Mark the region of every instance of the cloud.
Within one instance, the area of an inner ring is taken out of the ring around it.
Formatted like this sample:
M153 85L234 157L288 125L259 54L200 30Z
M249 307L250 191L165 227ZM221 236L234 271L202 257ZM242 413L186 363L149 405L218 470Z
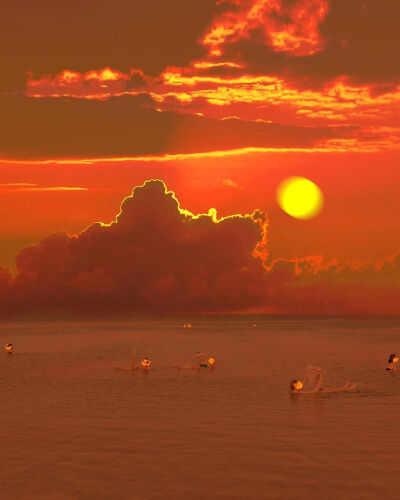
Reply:
M89 189L84 187L68 186L44 186L33 183L20 182L16 183L6 183L0 184L0 193L15 191L20 192L43 192L50 191L48 192L61 191L86 191Z
M343 75L353 82L386 83L399 82L400 68L394 48L398 46L400 41L397 20L400 14L400 3L396 0L385 0L378 2L374 0L338 0L326 2L325 0L277 0L273 2L267 2L263 0L251 0L242 4L232 1L222 2L223 12L214 19L213 29L222 34L218 39L218 47L223 58L247 65L248 70L254 74L282 75L288 80L296 80L296 84L305 87L321 87ZM202 41L208 47L207 37Z
M30 97L64 97L68 96L91 99L95 98L100 99L130 91L133 86L139 89L143 88L150 79L144 75L143 71L131 69L128 75L107 67L101 70L93 70L82 73L68 70L64 70L56 75L47 75L36 78L32 75L28 75L27 85L24 94Z
M194 62L187 68L170 67L157 78L150 78L140 71L131 69L131 75L122 74L108 69L84 74L65 71L53 77L48 76L37 80L29 80L25 95L31 97L55 97L106 100L113 96L146 96L156 111L167 111L222 120L235 118L243 121L273 123L302 126L328 126L350 124L362 127L362 133L354 136L354 144L347 145L347 149L393 148L398 140L398 116L400 100L400 86L383 85L351 85L343 75L322 89L296 89L291 82L276 76L266 75L248 75L244 67L228 61L217 62L203 61ZM371 140L371 128L381 129L378 140ZM387 133L391 127L393 133Z
M50 235L38 244L25 247L16 258L17 274L14 278L5 268L0 271L0 307L4 314L61 311L73 311L83 313L121 313L239 312L253 310L280 313L338 314L396 314L400 295L400 254L374 264L358 263L326 262L322 256L311 256L300 259L278 259L268 264L267 232L268 220L266 214L257 210L251 214L230 216L219 219L214 208L206 214L195 215L180 207L178 200L162 181L152 180L136 188L122 203L120 212L111 224L96 222L77 235L59 234Z
M277 52L285 52L295 56L310 55L322 50L322 42L318 30L319 26L329 11L329 6L327 0L297 0L293 1L283 0L246 0L239 2L235 0L225 0L219 4L225 6L222 14L216 16L214 22L203 38L202 43L210 48L210 55L221 55L224 45L248 38L255 30L260 29L261 34L260 39L261 43L270 47Z
M28 310L55 309L89 311L93 310L160 311L166 312L216 310L251 306L254 300L254 282L257 272L262 273L262 262L251 255L256 249L261 252L267 221L260 212L245 216L236 215L218 220L215 210L196 216L181 208L173 193L167 191L162 181L150 181L133 190L132 194L123 201L120 212L112 224L95 223L77 236L62 234L51 235L40 243L23 249L16 259L18 273L13 284L13 292Z
M4 29L0 34L0 54L7 63L0 68L0 87L12 93L0 103L6 112L3 120L13 125L0 145L0 154L8 158L44 158L110 156L187 153L248 147L309 148L321 143L332 149L374 151L398 146L398 113L400 94L400 70L395 49L400 42L396 23L400 13L400 3L396 0L250 0L226 0L189 3L182 0L139 5L125 0L98 0L95 9L88 9L77 2L55 6L47 0L41 0L33 7L24 0L19 10L11 9L11 0L4 0ZM280 130L281 143L273 129L253 128L256 120L300 127L308 131ZM343 137L337 128L325 133L322 128L348 124L365 129L349 137ZM34 99L51 96L55 99L33 105L17 100L15 89ZM79 99L111 101L103 106L84 106ZM71 135L70 145L60 139L62 134ZM228 118L229 124L222 127L215 121ZM241 119L240 127L229 120L232 116ZM43 145L46 135L52 139L52 144ZM217 134L214 138L205 132L208 128ZM324 139L311 136L321 130ZM237 147L229 136L241 139ZM80 134L76 139L69 126ZM91 144L98 133L98 144ZM371 139L371 126L376 137ZM14 32L20 33L16 43Z
M294 260L282 259L277 259L268 267L270 276L277 285L275 289L268 288L268 299L284 313L316 314L398 314L398 303L400 299L400 253L374 264L359 262L341 262L337 260L326 261L322 255L316 255Z
M95 90L97 77L107 70L130 77L134 87L143 80L139 73L157 77L169 66L185 66L210 54L215 70L224 71L220 65L226 63L247 69L249 73L276 75L309 87L324 86L327 82L346 75L354 82L379 82L384 87L399 79L400 69L396 52L400 35L396 25L400 12L400 3L396 0L235 0L190 2L183 0L136 2L129 0L97 0L95 6L90 7L78 2L39 0L34 4L26 0L19 0L19 7L15 9L15 0L2 0L0 10L2 25L0 36L0 55L3 62L0 68L0 91L11 92L24 89L27 76L40 79L50 75L82 75L90 91ZM103 80L115 91L118 83ZM138 70L135 78L131 73L132 67ZM94 78L90 81L87 77L90 73Z
M355 127L304 127L256 122L250 123L236 119L220 120L182 114L173 111L159 112L155 109L156 103L146 94L135 96L113 97L106 101L74 99L34 99L23 96L0 96L1 118L0 157L14 159L51 159L121 157L183 153L194 153L251 147L304 148L311 147L323 140L344 138L353 133Z
M203 50L196 42L208 25L215 11L215 0L203 0L199 2L189 2L185 0L155 0L151 2L134 2L130 0L98 0L94 3L61 0L57 2L49 0L38 0L34 4L28 0L18 0L18 8L14 0L2 0L0 8L2 27L0 34L0 92L23 89L27 71L37 75L57 74L66 69L72 71L85 72L98 68L110 67L126 73L133 67L143 69L147 74L156 75L170 64L185 65L191 60L200 56Z
M162 110L174 110L184 113L197 113L210 118L219 119L237 118L243 121L293 124L299 126L330 126L342 124L351 124L360 127L361 133L354 134L354 144L350 147L382 149L386 147L393 148L398 141L399 132L398 121L400 98L400 86L392 85L360 85L352 84L343 76L338 77L323 88L309 89L296 88L296 80L268 74L249 74L248 69L226 68L222 71L219 67L215 68L197 67L195 63L191 68L169 68L163 75L163 85L150 86L152 94ZM375 136L378 140L372 139L371 129L375 129Z

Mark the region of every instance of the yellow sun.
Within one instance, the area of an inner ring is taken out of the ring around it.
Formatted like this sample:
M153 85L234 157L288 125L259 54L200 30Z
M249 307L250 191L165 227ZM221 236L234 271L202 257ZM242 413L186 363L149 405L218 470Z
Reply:
M323 194L317 185L308 179L300 176L286 178L279 186L277 192L277 199L281 208L290 215L299 219L309 219L318 215L322 208L323 204Z

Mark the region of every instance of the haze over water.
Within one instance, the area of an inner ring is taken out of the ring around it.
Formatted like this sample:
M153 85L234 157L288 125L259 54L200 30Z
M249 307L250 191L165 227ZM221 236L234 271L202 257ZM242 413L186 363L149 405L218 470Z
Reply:
M196 316L155 320L10 322L0 326L0 344L14 343L16 355L0 357L0 374L2 385L0 484L0 500L17 499L198 499L205 498L338 499L396 499L400 485L398 457L400 442L400 373L385 372L385 363L390 353L399 351L400 319L299 318L257 316ZM346 380L356 380L359 385L354 393L290 396L288 383L292 378L302 378L308 363L326 368L326 385L343 385ZM137 357L150 356L153 369L150 373L117 373L114 365L129 366L132 347L137 347ZM194 353L199 350L216 359L216 370L179 371L172 367L192 362ZM190 330L181 328L182 323L190 321L193 326Z

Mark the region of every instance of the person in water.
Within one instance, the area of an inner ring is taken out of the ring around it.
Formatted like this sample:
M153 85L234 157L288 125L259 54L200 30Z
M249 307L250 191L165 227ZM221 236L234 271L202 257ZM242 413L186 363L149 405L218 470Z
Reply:
M131 367L125 367L117 366L114 368L118 371L132 371L141 369L146 370L147 370L151 369L151 362L149 358L148 357L144 357L139 365L135 366L135 361L136 349L135 347L132 351L131 363Z
M14 347L13 345L9 343L10 344L6 344L4 347L6 354L8 354L12 355L14 352Z
M214 369L215 367L215 359L211 357L207 360L205 354L201 352L196 352L195 357L195 363L193 364L188 364L181 367L178 367L178 369Z
M302 381L298 380L292 380L290 383L290 392L293 394L304 394L325 393L329 393L349 391L355 389L357 383L353 382L347 381L345 385L341 387L322 387L323 375L324 370L322 368L311 365L309 365L306 370L306 373ZM307 381L315 384L314 388L309 390L304 390L304 386Z
M396 363L398 363L399 359L397 355L395 354L391 354L389 358L387 363L386 370L391 371L397 371L397 368Z
M147 370L151 369L151 363L149 358L146 357L142 359L141 364L139 367L136 368Z

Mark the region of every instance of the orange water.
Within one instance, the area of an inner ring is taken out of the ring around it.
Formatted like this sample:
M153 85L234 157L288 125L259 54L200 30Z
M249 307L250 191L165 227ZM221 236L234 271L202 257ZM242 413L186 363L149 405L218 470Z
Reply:
M400 395L400 375L385 372L385 362L391 352L400 352L400 320L299 319L257 317L257 329L251 327L254 318L218 316L134 321L25 322L3 323L0 328L0 344L14 343L15 356L0 355L0 373L2 402L0 414L1 453L0 464L0 499L200 499L204 498L339 499L399 499ZM308 363L325 367L327 385L341 385L348 379L357 380L360 386L355 393L308 396L289 396L288 380L302 377ZM150 356L154 370L149 373L116 373L114 365L128 365L133 345L137 348L138 357ZM179 371L172 367L191 362L197 349L216 359L215 371ZM193 327L186 331L179 326L184 321L191 321Z

